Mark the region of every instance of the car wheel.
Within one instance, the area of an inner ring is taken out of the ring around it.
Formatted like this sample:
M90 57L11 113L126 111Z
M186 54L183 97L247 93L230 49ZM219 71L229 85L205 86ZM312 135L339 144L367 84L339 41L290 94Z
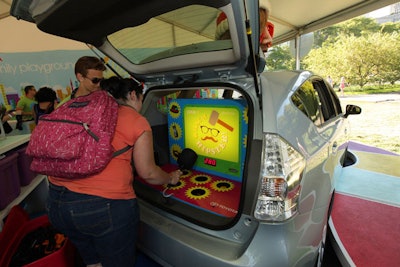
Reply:
M322 267L323 259L325 250L326 240L327 228L327 224L325 224L323 230L321 243L318 250L318 254L317 263L316 261L315 267Z
M317 260L315 264L315 267L321 267L323 263L324 254L326 245L326 240L328 228L328 223L332 209L334 200L334 197L335 189L332 193L331 201L330 202L328 211L327 216L327 220L325 224L323 229L321 243L318 249L318 256Z

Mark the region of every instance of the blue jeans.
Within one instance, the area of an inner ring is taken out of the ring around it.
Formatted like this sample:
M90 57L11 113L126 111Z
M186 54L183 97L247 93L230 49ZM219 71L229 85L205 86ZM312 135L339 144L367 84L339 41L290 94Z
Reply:
M52 225L61 232L65 234L77 248L83 260L87 265L92 264L101 263L103 267L134 267L136 258L136 242L138 233L139 215L139 208L136 199L126 200L119 200L107 199L95 196L72 192L64 187L56 186L50 183L49 188L49 193L47 201L47 210L49 219Z

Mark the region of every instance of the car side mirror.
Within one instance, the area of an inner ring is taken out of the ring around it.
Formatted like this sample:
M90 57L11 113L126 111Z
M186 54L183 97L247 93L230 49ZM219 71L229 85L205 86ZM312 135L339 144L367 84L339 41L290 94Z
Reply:
M346 105L346 113L344 115L345 119L346 118L350 115L355 115L360 114L362 110L361 107L360 107L356 105L348 104L350 105Z

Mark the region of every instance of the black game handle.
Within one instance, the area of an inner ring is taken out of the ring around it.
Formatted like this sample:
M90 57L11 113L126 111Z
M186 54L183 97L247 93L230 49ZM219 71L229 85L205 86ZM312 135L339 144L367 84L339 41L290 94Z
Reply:
M178 155L177 160L177 161L179 168L181 171L188 170L192 169L198 157L197 153L191 149L190 148L186 148L182 150L182 152Z
M197 153L191 149L189 148L184 148L177 156L177 161L179 169L184 173L192 169L198 157ZM167 195L166 192L167 189L178 185L179 183L179 181L177 185L168 184L167 186L163 192L163 196L165 197L169 197L173 195L173 193Z

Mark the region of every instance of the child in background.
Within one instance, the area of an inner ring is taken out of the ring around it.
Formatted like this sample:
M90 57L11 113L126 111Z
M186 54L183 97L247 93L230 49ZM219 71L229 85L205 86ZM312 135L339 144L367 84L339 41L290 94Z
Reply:
M25 95L20 98L17 103L16 108L16 121L17 119L16 129L20 130L21 131L23 130L22 123L26 121L32 121L33 119L33 105L36 104L35 97L36 91L37 93L35 86L31 85L29 85L24 88Z
M0 127L0 133L3 137L6 134L10 133L12 131L12 127L8 124L8 120L10 120L15 115L15 111L7 111L5 106L3 106L0 102L0 122L2 127ZM3 131L4 129L4 133Z
M36 124L38 124L39 118L42 115L51 113L55 108L57 104L57 98L56 93L52 88L46 87L41 87L37 93L36 92L35 98L37 102L38 103L34 105L33 110L33 116Z

